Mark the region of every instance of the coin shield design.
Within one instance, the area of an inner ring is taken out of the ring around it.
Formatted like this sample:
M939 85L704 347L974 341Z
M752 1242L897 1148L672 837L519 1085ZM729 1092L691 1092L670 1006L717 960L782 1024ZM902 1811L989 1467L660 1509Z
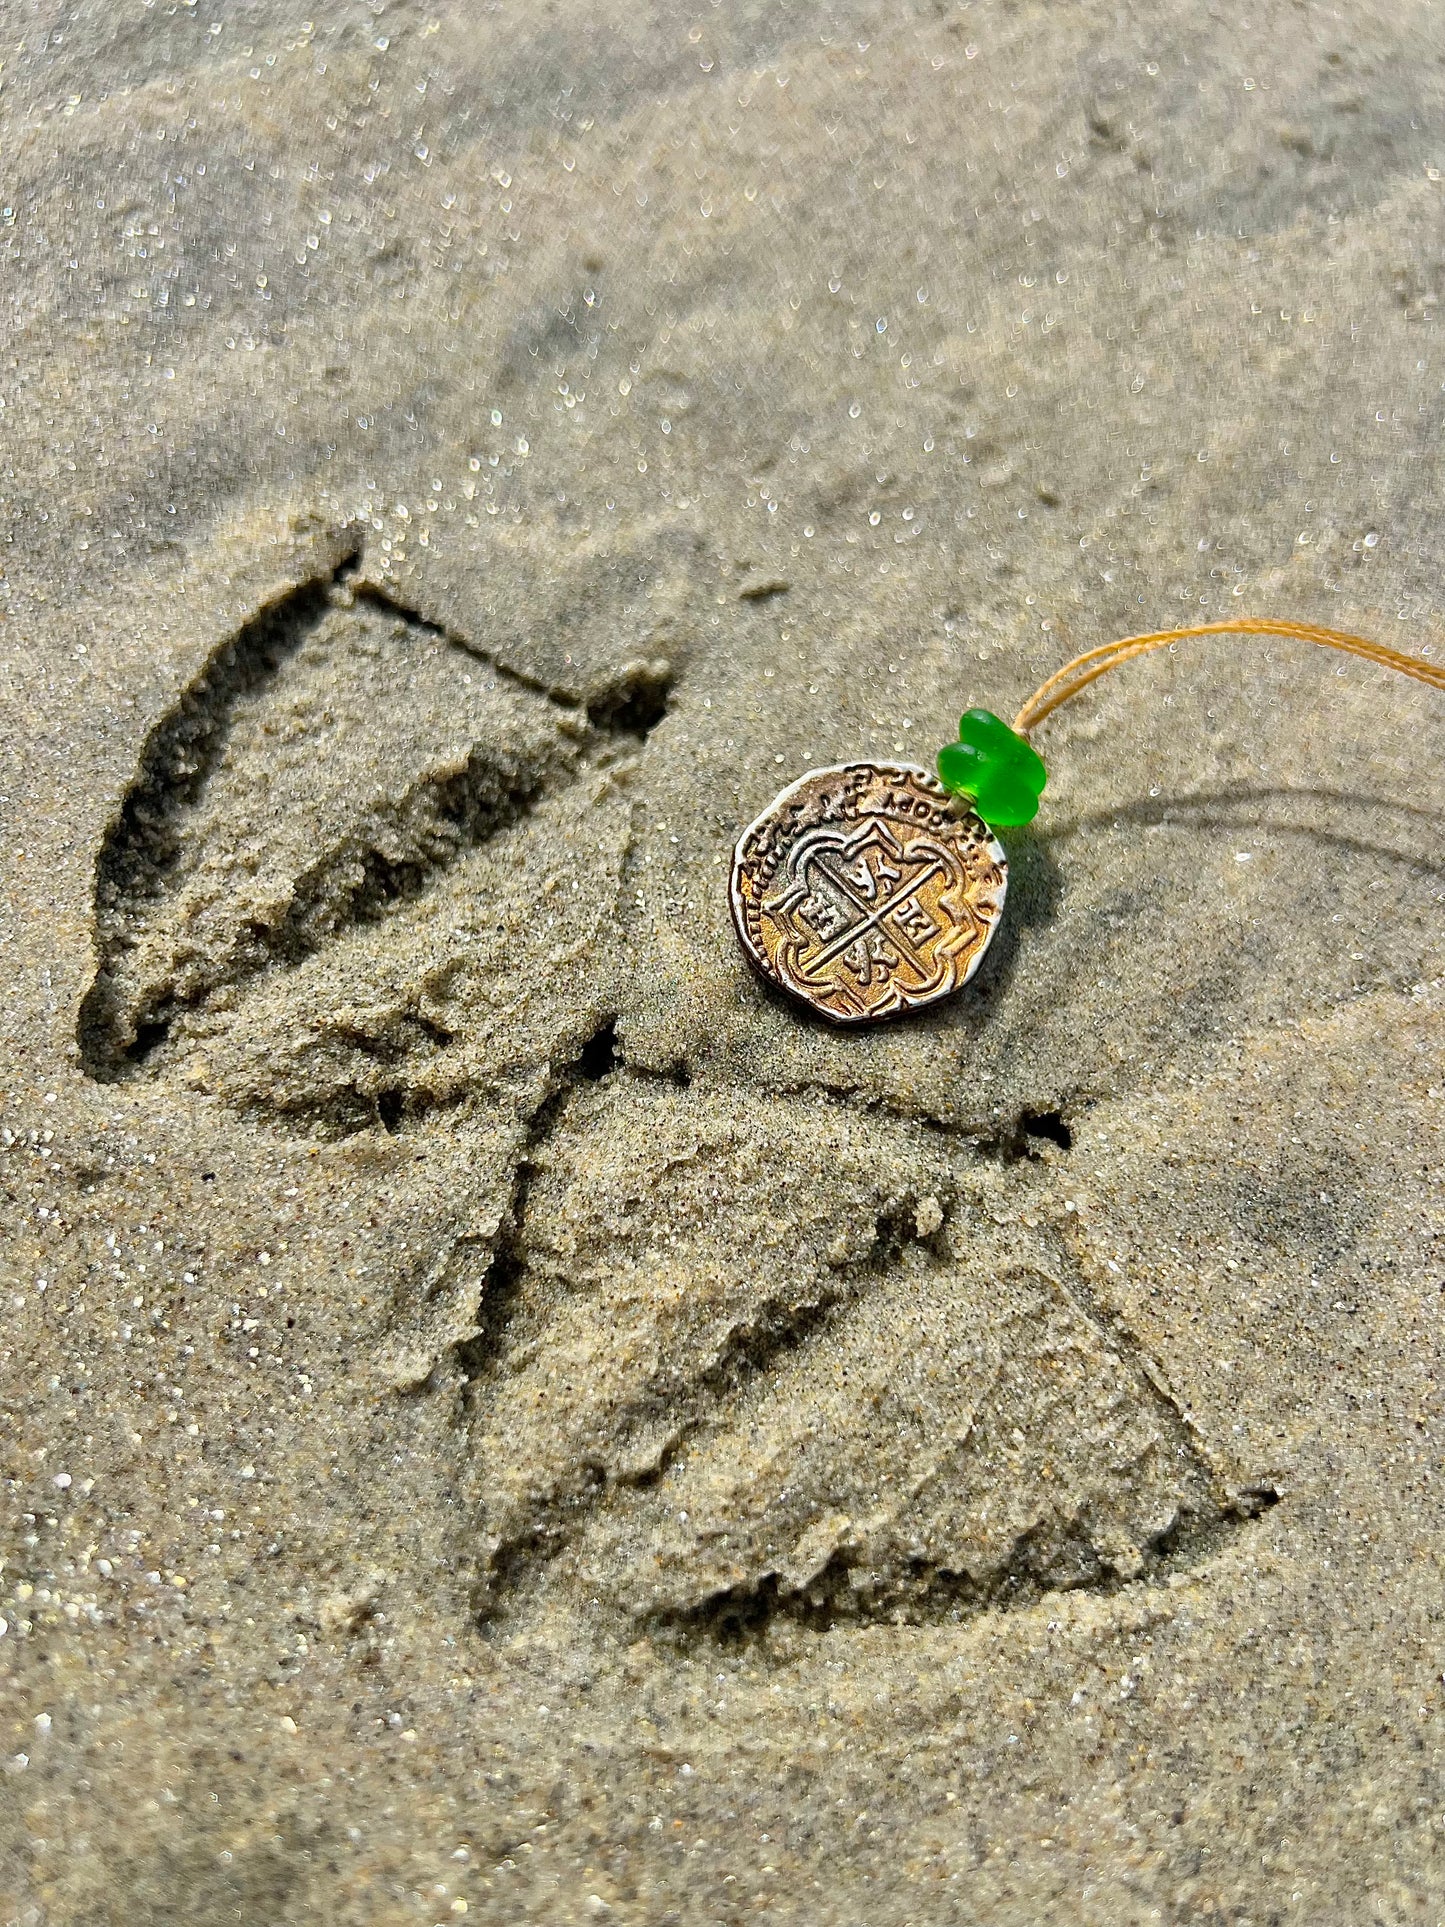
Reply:
M859 763L810 771L787 788L741 835L734 856L729 890L733 919L745 955L768 979L836 1024L860 1024L894 1016L936 1001L965 984L980 964L1003 912L1007 874L1006 854L981 819L958 803L929 772L910 765Z

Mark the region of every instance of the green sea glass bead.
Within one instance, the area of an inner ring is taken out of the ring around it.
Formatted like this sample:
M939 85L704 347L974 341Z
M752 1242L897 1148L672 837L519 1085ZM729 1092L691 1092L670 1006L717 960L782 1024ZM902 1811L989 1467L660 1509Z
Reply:
M1012 827L1032 822L1048 777L1044 763L1030 744L992 712L978 708L967 711L960 721L959 740L942 748L937 759L938 774L946 789L969 799L979 816L991 826Z

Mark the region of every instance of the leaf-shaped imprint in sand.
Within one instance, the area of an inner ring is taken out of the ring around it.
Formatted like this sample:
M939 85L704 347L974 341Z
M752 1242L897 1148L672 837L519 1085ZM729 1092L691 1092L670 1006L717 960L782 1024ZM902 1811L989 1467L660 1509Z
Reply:
M1229 1489L1151 1361L1102 1313L1067 1255L1008 1225L1017 1169L965 1154L921 1127L836 1105L676 1086L617 1068L578 1085L534 1146L466 1360L483 1532L477 1609L485 1621L582 1601L632 1627L668 1627L678 1636L738 1636L782 1616L817 1626L872 1619L940 1620L1081 1586L1105 1589L1204 1555L1225 1532L1275 1501L1268 1485Z
M595 679L559 692L394 602L355 554L262 611L223 646L155 729L97 863L96 916L99 968L80 1017L85 1068L102 1080L165 1076L268 1119L328 1136L405 1120L547 1057L562 1030L610 927L629 831L627 764L664 711L673 666L665 654L626 655L626 610L601 603L596 618L614 632Z
M628 1638L644 1628L681 1640L732 1638L785 1620L810 1626L959 1617L1077 1586L1106 1589L1202 1556L1275 1494L1224 1478L1156 1366L1094 1300L1076 1262L1022 1205L1039 1171L917 1122L818 1095L792 1098L628 1063L628 877L635 803L668 745L667 701L701 594L693 538L667 529L629 551L583 549L524 599L534 627L516 647L486 626L400 605L345 537L305 580L226 639L151 732L97 861L95 978L80 1015L81 1055L92 1076L202 1092L261 1128L393 1147L386 1195L405 1235L377 1248L390 1276L391 1333L376 1364L390 1387L458 1390L477 1616L488 1627L569 1609Z

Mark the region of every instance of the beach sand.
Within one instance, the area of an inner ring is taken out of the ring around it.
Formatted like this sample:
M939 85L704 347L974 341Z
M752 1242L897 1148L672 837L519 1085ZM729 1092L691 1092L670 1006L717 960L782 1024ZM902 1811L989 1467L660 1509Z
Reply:
M765 991L733 939L725 888L736 833L807 767L872 757L928 764L971 704L1008 714L1067 655L1133 631L1248 615L1323 622L1439 659L1445 56L1436 8L964 5L341 5L97 0L0 17L4 338L0 370L0 791L5 811L0 1094L5 1256L0 1348L0 1920L24 1924L541 1923L1435 1924L1445 1890L1442 698L1382 671L1283 640L1200 641L1124 668L1038 732L1051 780L1037 824L1010 832L1007 920L974 983L937 1011L861 1033L830 1030Z

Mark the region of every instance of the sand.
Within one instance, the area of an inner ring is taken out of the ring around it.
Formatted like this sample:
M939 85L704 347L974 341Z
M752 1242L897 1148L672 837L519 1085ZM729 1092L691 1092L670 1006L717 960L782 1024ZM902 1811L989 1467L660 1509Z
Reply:
M868 1034L834 1032L767 994L734 943L725 888L735 834L804 768L868 755L927 763L972 703L1009 713L1069 653L1140 629L1245 614L1327 622L1439 660L1445 63L1435 8L962 5L285 5L93 0L1 16L0 796L3 800L0 1919L27 1927L411 1922L928 1924L1436 1923L1445 1916L1445 1462L1440 1395L1445 962L1438 695L1290 641L1203 642L1127 667L1039 732L1052 779L1036 826L1011 832L1008 916L981 972L950 1005Z

